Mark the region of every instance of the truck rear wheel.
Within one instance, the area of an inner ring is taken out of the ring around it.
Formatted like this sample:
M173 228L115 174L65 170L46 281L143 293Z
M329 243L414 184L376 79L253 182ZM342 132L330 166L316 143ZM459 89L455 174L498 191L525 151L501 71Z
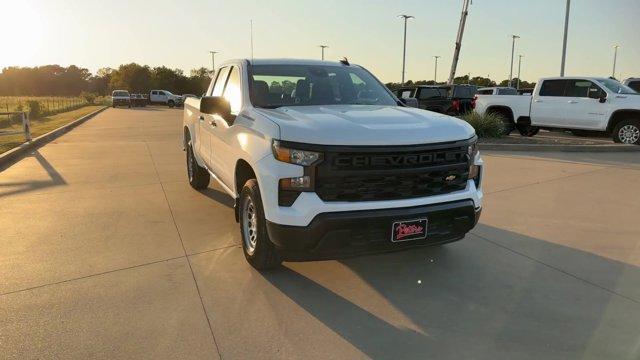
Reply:
M515 129L515 125L508 114L502 111L496 110L491 110L493 111L489 111L489 114L500 118L502 122L503 126L502 129L502 135L506 136L508 135Z
M614 142L619 143L640 145L640 120L634 120L630 119L628 120L624 120L618 123L615 127L613 133L613 138Z
M202 190L208 187L210 180L210 175L206 169L198 165L194 155L191 141L189 141L186 151L187 171L188 179L190 184L194 189L198 190Z
M276 250L274 245L269 238L266 226L266 221L261 200L258 184L255 179L250 179L244 185L241 192L239 201L240 209L240 226L243 251L246 259L252 267L258 270L265 270L275 268L281 264L281 260Z

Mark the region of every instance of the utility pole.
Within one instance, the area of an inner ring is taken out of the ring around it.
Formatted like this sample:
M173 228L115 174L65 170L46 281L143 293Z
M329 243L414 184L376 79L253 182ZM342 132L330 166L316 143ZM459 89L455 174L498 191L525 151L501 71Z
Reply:
M251 54L251 58L253 62L254 57L253 40L253 23L251 19L250 21L250 40Z
M520 88L520 84L521 78L520 80L521 74L521 64L522 58L525 56L521 55L518 55L519 59L518 66L518 76L517 85L516 89L519 90Z
M328 47L327 45L319 45L319 46L321 49L322 56L321 58L324 62L325 58L324 53L325 48L329 48Z
M215 54L219 53L216 51L208 51L211 53L212 61L212 72L215 71Z
M403 14L404 15L398 15L398 17L403 18L404 22L404 36L403 55L401 84L405 84L405 80L406 58L406 51L407 29L407 21L412 18L414 18L414 16L407 15Z
M566 5L565 23L564 28L563 46L561 63L561 67L560 76L564 77L565 72L566 54L567 44L568 28L569 24L570 6L570 0L567 0Z
M620 47L619 45L615 45L613 46L614 50L613 69L612 73L612 77L616 78L615 77L616 68L617 56L617 52Z
M470 0L463 0L463 7L458 31L455 46L454 52L451 69L449 76L448 83L449 85L453 84L460 52L461 48L462 39L466 22Z
M437 75L438 59L442 56L434 56L435 62L434 79L434 84L437 84Z
M521 38L517 35L512 35L512 43L511 60L511 64L510 71L508 87L512 87L513 68L514 56L515 45L515 41L517 38Z

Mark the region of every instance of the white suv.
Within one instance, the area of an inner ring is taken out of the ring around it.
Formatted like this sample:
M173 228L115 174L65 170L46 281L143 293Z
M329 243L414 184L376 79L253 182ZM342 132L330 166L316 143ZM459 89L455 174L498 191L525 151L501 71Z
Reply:
M189 182L196 189L206 188L213 177L235 202L236 220L240 222L244 253L250 264L259 269L274 267L284 259L334 258L339 256L402 249L409 247L440 244L461 239L477 222L482 206L482 161L478 153L474 129L465 122L455 118L406 106L364 68L344 62L330 62L306 60L243 60L228 61L217 70L203 99L187 98L184 110L184 146L186 150Z

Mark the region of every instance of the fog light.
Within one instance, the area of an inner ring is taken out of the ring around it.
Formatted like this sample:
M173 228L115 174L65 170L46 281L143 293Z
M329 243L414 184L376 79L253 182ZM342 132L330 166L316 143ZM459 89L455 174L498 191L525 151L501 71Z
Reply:
M299 177L280 179L279 183L281 189L288 190L302 190L309 189L311 185L311 181L310 176L303 176Z

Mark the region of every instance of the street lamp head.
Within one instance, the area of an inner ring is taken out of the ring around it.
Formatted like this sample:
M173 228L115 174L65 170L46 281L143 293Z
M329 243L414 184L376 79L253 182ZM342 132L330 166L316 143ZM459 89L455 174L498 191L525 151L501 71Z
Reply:
M415 18L414 16L402 14L403 15L398 15L398 17L403 18L406 20L409 19Z
M513 34L515 35L511 35L513 39L517 39L521 37L520 36Z

